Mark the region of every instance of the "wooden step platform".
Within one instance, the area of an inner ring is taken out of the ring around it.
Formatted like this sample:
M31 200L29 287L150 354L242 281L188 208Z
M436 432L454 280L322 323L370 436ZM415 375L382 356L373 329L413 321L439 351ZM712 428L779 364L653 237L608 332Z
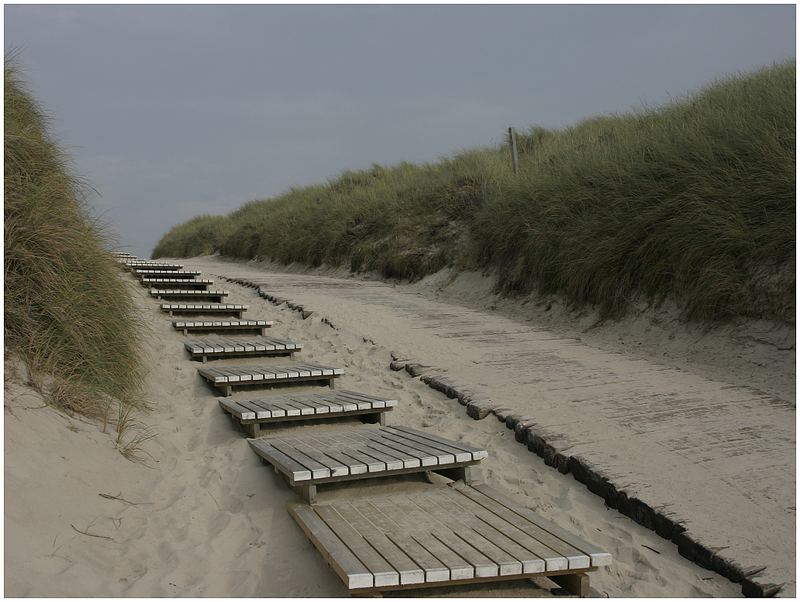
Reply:
M251 398L239 400L227 399L219 399L220 407L240 424L249 437L255 438L260 435L261 425L288 421L314 419L332 419L350 416L362 416L365 421L385 423L384 414L397 406L397 400L384 398L351 391L344 390L313 393L286 395L276 395L263 398Z
M185 314L195 315L210 314L221 314L232 315L241 318L244 311L248 309L247 305L237 304L215 303L162 303L161 310L170 314L168 315Z
M190 332L205 332L228 333L252 333L266 335L267 329L273 326L274 322L267 320L201 320L197 321L173 321L172 325L174 329L182 331L185 336Z
M149 294L159 300L163 299L167 300L174 299L189 299L201 301L222 302L224 297L228 295L228 291L222 290L175 289L150 289Z
M244 366L206 367L198 368L198 372L209 384L214 386L226 397L232 395L232 387L247 386L266 386L270 387L297 383L314 382L324 383L333 389L335 378L343 374L343 369L308 363L293 363L284 365Z
M199 271L191 271L173 270L175 271L148 268L140 269L135 267L132 271L138 278L173 278L194 279L202 273Z
M217 336L188 340L184 344L192 359L205 362L209 359L219 358L263 356L288 356L293 357L295 353L301 350L303 345L295 342L268 336L253 337L242 339L234 339Z
M289 512L329 565L339 576L353 595L436 586L447 586L506 580L523 580L544 575L579 596L587 596L589 592L588 572L611 563L611 556L607 553L484 485L466 485L456 481L448 485L431 485L418 492L383 495L366 493L354 499L321 503L313 506L300 502L289 502Z
M141 278L142 285L161 289L169 288L190 289L197 289L208 290L209 287L214 284L214 281L209 279L200 279L164 278Z
M127 261L123 262L123 267L128 270L149 268L150 269L156 269L168 271L175 271L183 269L183 264L174 264L162 262L152 261L134 260L136 261Z
M379 428L350 428L320 433L251 440L250 445L261 458L273 466L308 503L316 503L316 486L328 483L378 477L387 477L414 472L436 472L454 480L471 483L469 468L488 456L485 450L406 427L383 426Z

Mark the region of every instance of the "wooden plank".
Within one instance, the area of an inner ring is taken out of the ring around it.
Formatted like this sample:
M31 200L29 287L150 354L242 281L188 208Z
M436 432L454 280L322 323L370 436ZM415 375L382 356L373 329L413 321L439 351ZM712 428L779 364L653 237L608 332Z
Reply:
M451 489L448 495L438 495L438 503L444 509L450 511L454 514L464 516L463 524L468 526L499 548L521 563L522 572L526 574L543 573L546 569L546 564L543 558L522 545L515 539L507 535L503 529L496 529L486 519L490 517L490 513L481 507L477 512L474 503L463 495L459 495Z
M220 398L218 401L223 410L231 414L240 420L251 420L256 419L257 415L256 411L252 411L248 408L244 407L239 403L232 401L227 398Z
M430 552L417 541L405 534L401 526L368 501L352 500L351 505L382 532L410 558L424 571L424 582L429 583L446 581L450 579L450 570Z
M347 455L344 451L334 444L334 441L327 437L321 435L316 437L307 437L309 444L313 445L317 449L329 456L341 464L347 466L350 475L366 474L368 470L367 464Z
M342 412L357 411L357 404L341 399L335 393L332 399L328 394L317 394L315 400L322 404L330 405L331 412Z
M456 462L456 456L452 453L445 452L439 449L432 448L424 444L418 442L410 438L393 435L391 431L380 429L380 436L385 439L399 442L408 447L419 451L418 453L424 454L435 459L437 464L443 465L448 464L452 464Z
M380 444L397 451L407 457L414 458L419 461L419 466L436 466L438 463L437 457L423 452L403 443L395 441L388 437L384 437L379 431L373 435L372 440L375 444Z
M495 542L488 539L454 516L452 509L446 509L446 502L442 505L436 496L419 496L413 501L423 507L441 522L449 527L459 537L489 558L498 565L499 576L522 574L522 563L499 547ZM424 504L419 500L424 500Z
M322 505L315 508L317 514L350 550L364 566L372 572L376 587L399 585L400 577L396 570L356 531L339 514L335 509L327 505Z
M488 457L488 453L484 450L459 442L447 440L428 432L420 431L407 427L394 425L385 427L392 430L397 430L435 441L433 442L443 443L472 453L474 460L480 460Z
M321 451L306 443L295 438L283 437L277 440L284 442L298 452L318 462L329 469L331 477L345 476L350 473L348 466L343 464ZM272 442L277 439L271 438L267 441ZM293 457L295 454L286 454Z
M354 396L349 395L343 391L336 397L341 400L345 400L356 405L357 409L362 410L369 409L373 407L373 402L364 400Z
M416 504L413 498L406 496L400 496L400 505L407 501L411 507L417 508L415 521L419 524L433 524L425 530L472 566L475 577L495 577L499 575L499 566L481 551L461 538L455 536L450 528L435 517L430 512Z
M439 453L448 453L453 455L455 462L469 462L475 459L472 453L463 450L463 448L458 447L453 444L441 443L422 437L416 435L387 425L383 430L390 433L396 433L411 441L422 443L433 450L439 450Z
M256 320L221 320L191 321L179 320L172 322L174 328L178 329L189 328L260 328L273 326L274 322L270 321Z
M254 404L270 411L271 413L271 417L283 417L287 415L285 409L276 405L275 404L263 399L254 399L249 401Z
M250 410L255 413L254 419L260 420L263 419L271 418L273 415L272 411L267 409L263 408L249 400L242 400L238 401L239 405Z
M253 439L248 441L256 454L265 459L278 468L289 477L292 483L298 482L309 481L312 479L312 471L302 464L298 462L293 458L261 439Z
M590 557L579 549L561 539L542 529L537 525L529 520L521 520L524 516L512 511L506 503L498 501L486 495L481 496L480 484L470 488L458 483L452 483L453 488L464 495L472 499L504 520L515 526L568 560L568 569L588 568L591 564ZM531 515L536 516L533 512L529 511Z
M332 434L328 437L337 442L342 453L343 453L359 462L365 463L368 473L381 472L387 470L387 466L385 462L371 455L355 449L348 442L355 444L352 440L342 437L338 434Z
M391 447L382 444L381 442L360 433L352 432L351 437L365 443L367 449L374 450L385 456L399 460L401 464L400 468L416 468L422 465L419 459L415 457L411 457L407 454L399 451Z
M372 573L335 534L315 512L308 505L297 503L290 503L288 509L290 514L296 521L326 561L340 577L349 589L362 589L376 586Z
M330 469L312 458L295 449L290 445L280 440L274 439L270 439L269 444L274 448L281 452L294 461L312 472L312 479L331 477ZM256 441L262 441L261 439Z
M603 566L611 564L612 558L610 554L604 551L554 523L492 489L484 485L478 485L474 488L487 497L504 505L515 513L527 519L528 521L590 557L592 561L592 566Z
M327 414L331 413L331 406L324 404L320 403L313 399L305 397L302 398L298 397L289 397L292 401L296 401L298 403L302 403L312 410L313 414L317 415L322 414Z
M522 530L512 523L491 512L462 493L463 500L459 501L461 507L472 511L478 519L509 537L544 561L544 570L551 571L568 570L568 559L543 543Z
M354 447L359 450L359 452L370 456L384 463L387 470L398 470L404 468L404 462L396 456L386 453L380 449L369 447L364 447L363 445L364 439L355 437L350 432L342 433L342 436L354 442Z
M362 514L347 502L343 501L332 504L340 516L362 535L366 540L392 567L400 575L400 585L424 583L425 579L424 571L401 549L378 529Z
M406 533L426 551L447 568L450 580L469 579L475 578L475 568L432 534L436 527L435 523L428 517L415 511L415 505L399 496L396 504L372 504L376 509L398 524L402 531Z

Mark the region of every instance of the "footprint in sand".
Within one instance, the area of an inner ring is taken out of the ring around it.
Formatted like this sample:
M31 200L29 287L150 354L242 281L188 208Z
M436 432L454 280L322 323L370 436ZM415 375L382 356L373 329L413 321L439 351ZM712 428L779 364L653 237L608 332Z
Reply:
M209 518L208 527L208 531L209 539L214 539L227 527L230 522L231 516L229 512L218 512Z

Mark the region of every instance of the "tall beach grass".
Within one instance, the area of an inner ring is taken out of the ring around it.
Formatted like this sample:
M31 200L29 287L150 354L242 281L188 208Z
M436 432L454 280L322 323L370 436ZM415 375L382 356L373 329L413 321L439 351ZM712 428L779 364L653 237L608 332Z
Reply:
M376 270L385 276L413 279L445 267L492 269L498 276L498 289L507 294L529 293L558 294L575 306L594 305L607 317L621 316L635 301L675 301L687 319L712 322L738 317L794 321L795 244L795 63L790 62L719 81L692 95L659 108L590 119L561 130L531 129L519 136L520 171L512 173L507 148L476 149L429 165L404 164L345 173L329 183L293 189L277 198L250 202L225 217L204 217L175 227L160 240L152 256L188 256L215 251L237 258L259 257L285 263L345 265L354 270Z
M117 263L107 250L109 242L87 208L85 202L85 186L71 174L66 156L48 131L47 118L25 87L14 64L7 59L4 68L5 167L4 190L5 350L26 362L34 385L49 381L48 392L52 400L67 409L106 419L113 404L134 407L143 405L139 392L142 373L139 345L141 336L136 312Z

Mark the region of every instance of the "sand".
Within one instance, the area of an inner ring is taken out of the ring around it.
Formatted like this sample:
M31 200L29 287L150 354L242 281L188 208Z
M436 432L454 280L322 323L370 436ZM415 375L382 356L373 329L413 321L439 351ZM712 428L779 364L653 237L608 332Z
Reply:
M128 461L114 447L114 439L98 425L58 414L22 383L7 383L5 402L5 550L6 596L343 596L346 591L286 512L285 503L295 497L272 472L258 461L243 437L217 405L214 392L202 382L182 348L182 340L142 287L131 285L151 332L145 351L149 368L145 393L154 410L140 417L158 436L144 444L146 464ZM469 324L464 306L434 301L429 293L379 283L259 272L256 268L204 259L184 262L211 274L253 274L289 295L305 301L316 313L304 321L298 313L265 302L249 289L216 281L231 293L228 300L250 305L246 318L274 319L273 335L294 339L306 346L297 358L345 367L339 386L397 397L401 403L390 420L488 448L490 455L477 473L482 480L614 554L614 564L591 575L595 594L614 596L738 596L739 586L680 557L674 545L611 509L579 483L554 471L514 440L513 433L492 418L476 422L465 415L461 406L403 372L388 371L391 351L400 351L436 365L464 364L455 375L478 386L498 386L500 390L538 391L541 383L518 383L486 352L480 339L492 338L494 313L482 313L486 332L467 339L456 335ZM445 591L420 591L418 595L515 596L549 595L545 588L516 583ZM374 482L320 490L320 497L357 495L360 489L393 491L409 483ZM522 333L508 330L507 354L532 343ZM619 470L629 470L630 456L613 459ZM793 521L791 532L775 534L780 543L793 542ZM784 482L774 482L774 497L784 496ZM601 429L614 427L606 417L595 424ZM656 455L670 469L671 455ZM596 430L583 441L587 445L597 438ZM335 328L321 321L329 317Z

